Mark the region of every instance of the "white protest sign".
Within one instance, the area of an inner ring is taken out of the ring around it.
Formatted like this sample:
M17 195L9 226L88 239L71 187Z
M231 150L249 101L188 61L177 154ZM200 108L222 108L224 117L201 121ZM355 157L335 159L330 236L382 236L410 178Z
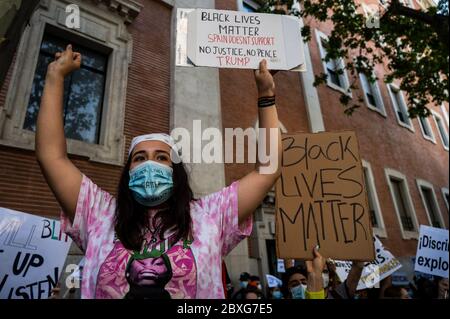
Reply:
M448 230L431 227L430 226L420 225L420 233L415 262L415 271L417 271L432 275L449 278L449 235Z
M280 287L282 286L282 281L278 278L272 275L268 274L266 274L266 276L267 284L269 288Z
M282 273L286 272L285 267L284 259L277 259L277 269L278 273Z
M401 263L388 251L383 246L378 238L374 237L376 259L372 262L366 263L356 290L360 290L373 287L381 281L402 267ZM342 282L344 282L348 275L352 266L352 261L335 261L337 275Z
M0 207L0 299L47 299L58 282L71 242L67 235L61 233L59 221L11 210Z
M192 65L225 68L257 69L260 61L265 58L268 63L268 68L274 70L306 71L303 42L300 30L300 22L298 18L289 16L272 14L248 13L222 10L200 9L178 9L177 17L176 66L187 66Z

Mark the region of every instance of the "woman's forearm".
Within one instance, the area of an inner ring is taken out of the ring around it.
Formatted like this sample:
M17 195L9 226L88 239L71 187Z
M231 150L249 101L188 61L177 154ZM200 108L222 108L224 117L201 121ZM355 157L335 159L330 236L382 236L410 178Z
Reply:
M278 176L280 172L282 148L281 140L281 136L278 124L278 114L275 105L270 107L259 108L259 120L260 138L258 148L258 153L259 153L257 166L260 173Z
M39 161L53 160L67 156L65 135L64 131L63 112L64 77L58 73L50 71L47 74L39 112L37 120L36 139L36 156Z

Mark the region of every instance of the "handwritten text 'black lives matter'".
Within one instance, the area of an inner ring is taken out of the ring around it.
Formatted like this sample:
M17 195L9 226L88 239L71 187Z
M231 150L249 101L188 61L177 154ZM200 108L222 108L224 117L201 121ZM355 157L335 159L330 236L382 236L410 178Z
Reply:
M272 36L265 36L261 34L261 18L257 15L232 15L225 13L211 12L202 12L201 17L201 22L218 22L218 29L213 32L208 34L208 46L199 46L199 52L202 54L212 55L216 56L220 66L247 66L250 62L252 58L276 60L278 57L277 50L273 49L275 45L275 38Z

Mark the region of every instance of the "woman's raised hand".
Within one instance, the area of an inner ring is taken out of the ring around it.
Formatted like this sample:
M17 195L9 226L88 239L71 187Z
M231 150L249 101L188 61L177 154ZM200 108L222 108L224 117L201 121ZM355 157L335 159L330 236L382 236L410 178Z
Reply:
M267 62L266 60L262 60L259 65L259 69L255 71L255 80L257 85L259 98L260 97L270 97L275 95L275 85L273 77L271 73L268 69L267 66Z
M69 44L66 48L66 50L62 52L57 52L55 55L55 60L49 64L48 69L48 73L64 77L66 76L75 70L79 69L81 65L81 54L77 52L73 52L72 45Z

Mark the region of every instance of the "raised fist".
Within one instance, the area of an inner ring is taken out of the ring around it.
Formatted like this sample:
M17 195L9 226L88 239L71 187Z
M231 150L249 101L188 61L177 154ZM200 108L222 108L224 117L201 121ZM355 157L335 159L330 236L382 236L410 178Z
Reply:
M48 68L48 72L59 75L64 77L66 76L75 70L79 69L81 65L81 54L77 52L72 52L72 46L69 44L66 48L66 50L62 52L57 52L55 55L55 60L49 64Z
M270 97L275 95L275 85L273 77L271 73L267 68L267 62L266 60L262 60L259 65L259 69L255 71L255 80L257 85L259 98L260 97Z

